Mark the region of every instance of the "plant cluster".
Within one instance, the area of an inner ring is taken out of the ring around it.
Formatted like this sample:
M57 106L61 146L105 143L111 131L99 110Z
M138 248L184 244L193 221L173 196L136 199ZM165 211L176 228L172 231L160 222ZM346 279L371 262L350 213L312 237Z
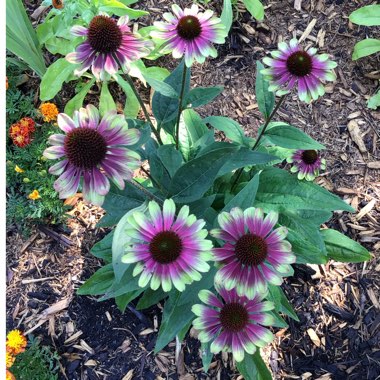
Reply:
M351 13L349 18L351 22L358 25L367 26L380 26L380 4L376 4L362 7ZM373 38L367 38L355 44L354 50L352 55L352 59L355 60L374 54L380 51L380 40ZM368 108L375 109L380 106L380 88L376 94L371 97L368 101Z
M174 338L183 339L192 324L198 332L202 344L204 371L208 369L213 353L231 351L239 370L246 379L271 378L258 350L273 340L272 328L288 326L282 315L299 320L281 287L284 278L293 274L292 263L324 264L330 259L359 263L371 258L367 250L344 235L325 226L335 210L353 212L354 208L312 181L325 167L323 155L324 146L295 127L275 119L278 110L288 98L287 94L296 90L301 101L309 103L324 95L324 82L335 80L335 62L326 54L318 54L315 48L303 49L297 40L279 43L276 51L257 65L255 94L263 120L256 138L247 137L238 122L223 116L202 116L194 109L209 103L223 91L221 87L191 87L191 66L217 56L216 45L224 42L229 27L210 10L201 11L197 5L182 9L177 5L163 15L163 20L137 31L129 26L129 19L136 16L128 6L129 0L85 0L73 2L66 0L63 9L52 9L41 28L40 36L50 36L44 43L59 44L59 39L66 39L67 51L47 69L41 84L41 98L47 101L59 91L64 81L87 79L86 83L56 118L60 132L49 135L45 158L54 161L48 172L58 177L52 185L62 199L72 196L81 188L85 199L104 208L106 212L98 226L114 227L107 236L93 247L92 253L106 263L78 290L79 294L103 295L100 300L114 298L123 312L129 303L139 297L136 308L143 309L165 299L162 320L154 351L159 352ZM141 58L154 59L167 52L181 61L173 72L157 67L146 68ZM107 84L112 81L120 85L127 97L123 115L118 113ZM154 89L149 112L136 87L134 77ZM82 108L87 93L95 81L100 88L99 107L89 104ZM223 131L229 141L218 141L215 131ZM141 108L145 119L135 118ZM67 28L70 24L72 36L68 36ZM145 175L136 176L136 168ZM76 17L81 6L81 17Z
M31 97L25 95L15 87L15 76L10 76L10 87L6 93L7 105L7 117L8 135L6 157L7 155L7 221L9 225L15 223L19 226L25 235L29 234L30 227L38 223L59 223L65 219L65 211L69 208L64 205L53 188L53 178L48 175L49 164L42 155L47 146L45 140L58 128L51 123L57 120L58 110L55 104L42 104L38 112L34 108ZM40 125L36 123L38 115L43 119L50 122Z
M54 380L58 379L58 371L59 367L58 362L59 359L57 354L52 352L48 346L41 346L38 340L32 336L30 336L28 348L26 339L19 330L13 330L7 335L6 350L6 364L7 368L6 373L6 380L25 380L29 379L48 380ZM11 372L9 369L11 366Z

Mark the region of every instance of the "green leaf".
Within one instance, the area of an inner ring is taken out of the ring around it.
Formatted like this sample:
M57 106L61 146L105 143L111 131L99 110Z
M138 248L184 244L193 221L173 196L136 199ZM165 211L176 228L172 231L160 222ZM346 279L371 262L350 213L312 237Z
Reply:
M101 11L109 13L114 14L120 17L126 15L131 19L135 19L149 14L148 12L140 10L133 9L128 7L123 1L113 0L101 0L99 8L99 11Z
M112 262L112 241L114 233L114 230L109 233L101 240L96 243L90 250L91 254L100 259L104 260L107 264Z
M297 263L304 263L323 264L327 262L327 252L321 235L319 231L319 224L315 225L312 220L299 217L296 213L289 210L281 210L279 217L279 223L287 227L288 231L287 240L292 244L292 251L297 255Z
M150 154L149 158L150 174L153 178L162 188L167 189L168 185L170 184L171 178L168 171L161 160L160 159L157 154L157 152L153 152L155 153Z
M234 196L222 210L228 212L235 207L239 207L244 210L247 208L252 207L254 202L259 184L259 177L260 173L257 173L245 186L239 193Z
M178 99L179 95L177 91L169 84L151 77L144 75L144 77L150 86L156 91L164 96L175 99Z
M43 77L40 86L40 100L45 101L52 99L61 89L63 84L70 76L74 70L76 66L70 63L64 58L60 58L51 65L49 67Z
M223 91L223 87L198 87L191 90L185 100L185 105L191 105L191 107L195 108L209 103L215 98Z
M92 275L77 291L77 295L97 295L104 294L112 285L114 281L114 274L112 264L107 264Z
M171 178L172 177L173 177L177 170L181 167L183 163L183 159L181 154L180 152L176 150L174 145L161 145L157 150L157 155L167 170Z
M353 208L336 196L316 184L304 181L300 181L294 176L284 170L276 168L265 168L260 176L260 182L254 206L263 208L265 212L273 211L280 211L284 209L293 210L317 210L332 211L339 210L352 212L356 211Z
M276 125L267 129L264 135L265 137L265 142L271 144L279 146L284 148L309 150L314 149L320 150L321 149L325 149L325 146L321 144L314 140L306 134L298 129L292 126L287 124L283 124L279 125L276 122Z
M81 108L83 104L83 102L88 92L91 88L95 82L95 78L92 78L74 97L67 102L64 111L67 114L71 117L72 117L75 110L79 110L79 108Z
M100 221L97 225L99 227L108 227L116 225L125 214L129 211L141 205L146 199L146 195L135 187L126 182L124 190L119 190L116 186L112 184L109 192L105 198L105 201L102 207L106 210L106 214Z
M218 177L231 172L233 170L245 167L247 166L262 165L266 164L276 159L276 157L268 154L259 152L243 147L239 151L234 154L229 161L225 163L218 173Z
M270 372L266 366L261 356L258 348L255 353L252 355L245 353L244 360L240 362L236 362L236 366L240 373L244 378L246 380L273 380Z
M187 204L189 207L191 213L195 215L198 219L203 218L206 209L211 206L215 199L216 195L214 194L205 197L193 202Z
M160 81L164 81L170 74L170 72L168 69L157 66L153 66L145 69L145 72L149 77L154 78Z
M211 343L209 342L205 343L201 343L202 358L203 372L205 372L207 373L211 363L213 357L213 353L211 353L210 349Z
M380 91L379 89L375 95L374 95L369 99L367 104L368 108L375 110L380 106Z
M363 246L339 232L335 230L331 229L325 229L321 230L321 234L324 240L329 258L337 261L344 262L350 262L357 263L361 262L368 261L371 257L369 253Z
M122 313L124 313L126 308L128 304L136 298L142 293L144 289L140 289L130 292L126 293L122 295L115 297L115 301L117 306Z
M133 212L138 211L144 212L147 208L147 205L145 203L127 212L120 220L115 228L114 233L112 244L112 263L114 271L116 281L120 282L124 274L129 267L129 264L122 263L122 257L124 256L126 243L131 239L125 232L125 228L129 225L127 219Z
M160 92L155 92L152 99L152 107L153 113L155 117L158 121L162 123L166 123L176 118L178 111L179 102L178 97L176 99L170 98L159 93ZM185 66L183 60L177 67L163 82L169 85L178 93L180 92L182 84L183 71ZM189 90L190 84L190 69L187 69L186 78L185 88L184 93L186 97Z
M136 307L136 309L140 310L148 308L160 302L160 301L168 296L168 293L164 292L161 287L160 288L156 290L152 290L151 288L147 288L144 292L143 296L140 299Z
M103 81L100 95L99 106L99 111L101 116L103 116L108 112L112 110L116 110L116 105L114 100L110 92L108 87L108 83L105 81Z
M117 82L123 90L126 96L126 98L124 110L124 114L126 118L136 118L138 114L140 109L140 105L138 100L133 90L129 84L118 74L115 75Z
M232 25L233 19L233 12L232 7L231 0L223 0L223 7L221 15L221 21L222 23L225 27L227 34L230 30Z
M380 24L380 5L376 4L375 5L371 5L365 6L356 10L350 14L349 19L351 22L359 25L370 26L379 26Z
M43 76L46 71L46 66L36 33L29 19L21 0L6 0L6 48L29 65L28 66L35 71L40 78Z
M188 323L192 321L195 317L191 310L193 303L184 304L179 307L178 303L181 297L181 293L175 290L168 294L170 294L168 299L165 303L163 312L162 321L158 335L155 348L155 353L156 353L163 349Z
M268 284L268 288L269 292L267 298L268 300L273 302L275 305L275 309L277 312L281 312L285 314L291 318L299 322L299 319L292 306L289 302L285 294L281 288L280 286L276 286L271 284Z
M229 118L221 116L211 116L204 119L203 122L211 124L214 128L221 131L225 133L226 137L236 143L249 147L249 143L248 139L245 135L243 130L239 124L235 121Z
M268 90L269 86L269 82L267 82L261 72L264 68L263 64L259 61L256 61L256 79L255 86L256 100L257 100L260 112L262 113L265 119L268 119L274 107L275 98L274 93Z
M216 149L194 159L189 161L178 169L169 186L169 192L175 202L184 203L191 202L201 198L204 193L211 187L221 167L231 158L232 154L236 152L239 149L233 145L227 148Z
M252 16L256 19L260 21L262 21L264 18L264 7L260 0L243 0L244 3L247 9Z
M368 38L361 41L360 41L355 45L354 50L352 55L352 59L355 60L359 59L366 56L376 53L380 51L380 39Z

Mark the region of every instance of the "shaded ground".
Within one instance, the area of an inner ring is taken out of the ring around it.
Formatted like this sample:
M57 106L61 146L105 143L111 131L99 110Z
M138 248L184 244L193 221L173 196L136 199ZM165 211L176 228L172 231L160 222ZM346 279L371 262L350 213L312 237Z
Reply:
M350 59L354 43L366 37L379 37L379 30L349 25L348 15L357 8L373 1L303 0L301 12L293 8L294 0L267 1L266 20L259 25L245 13L241 13L234 25L227 44L219 49L219 57L193 69L193 82L201 86L224 84L225 92L211 105L200 110L203 116L210 114L230 116L243 125L248 135L254 136L261 121L254 95L255 62L276 47L278 41L302 36L310 23L317 21L303 43L316 45L324 52L331 54L338 63L338 81L328 86L327 95L310 105L301 104L295 95L280 109L279 118L304 130L326 146L327 172L317 180L321 185L340 195L358 210L359 214L336 213L329 224L365 245L375 257L369 263L353 265L332 262L324 266L296 266L295 277L287 279L284 287L300 318L300 323L289 321L289 329L276 331L276 341L264 351L275 379L376 379L380 377L380 216L380 169L372 169L380 159L380 113L368 110L365 101L376 90L376 78L380 78L379 55L354 62ZM226 354L214 358L209 374L203 373L198 355L199 345L196 339L188 337L183 345L179 357L175 358L175 341L156 356L152 352L163 305L155 306L139 316L129 310L122 316L112 301L98 303L92 297L76 297L75 291L101 264L88 253L91 246L104 235L104 231L94 228L102 210L86 205L79 199L68 224L70 231L54 231L70 239L72 246L63 245L46 232L37 231L29 242L22 241L16 229L9 232L7 251L8 290L7 328L18 326L42 337L46 343L53 344L61 355L62 379L182 379L238 379L233 363ZM153 19L158 19L170 2L164 0L143 3L151 11ZM159 62L168 67L174 64L168 56ZM356 141L359 135L365 147L360 152ZM220 11L219 0L209 3ZM354 131L350 133L347 128L350 122ZM189 1L177 1L182 5L189 5Z

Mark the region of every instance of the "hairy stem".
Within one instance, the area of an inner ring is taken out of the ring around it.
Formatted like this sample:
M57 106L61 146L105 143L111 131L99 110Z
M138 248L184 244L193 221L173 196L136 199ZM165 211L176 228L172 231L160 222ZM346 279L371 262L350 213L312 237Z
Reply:
M252 150L255 150L258 145L268 126L271 121L283 103L286 97L286 95L282 95L284 96L281 96L278 102L273 110L270 115L265 122L265 123L253 147L252 146ZM237 173L237 175L231 189L232 192L238 183L240 179L243 172L244 168L240 168Z
M184 65L182 80L181 90L179 100L179 105L177 118L176 123L175 134L175 138L176 148L178 151L179 147L179 131L180 117L183 110L182 106L183 100L184 91L186 82L187 67L188 66Z
M146 119L149 123L152 131L156 137L157 140L160 145L164 144L163 143L160 136L151 119L143 101L138 92L136 88L132 79L128 73L125 73L120 61L117 56L113 53L112 54L113 58L115 59L117 63L120 67L123 73L126 77L126 79L138 101Z

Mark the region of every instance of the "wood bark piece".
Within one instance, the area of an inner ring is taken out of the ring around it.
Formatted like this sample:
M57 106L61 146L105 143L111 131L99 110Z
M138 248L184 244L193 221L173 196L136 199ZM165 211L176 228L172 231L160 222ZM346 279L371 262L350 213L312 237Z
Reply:
M348 123L347 127L349 132L352 139L358 147L360 152L362 153L366 153L367 151L366 147L363 140L361 136L361 132L358 124L356 120L352 120Z

